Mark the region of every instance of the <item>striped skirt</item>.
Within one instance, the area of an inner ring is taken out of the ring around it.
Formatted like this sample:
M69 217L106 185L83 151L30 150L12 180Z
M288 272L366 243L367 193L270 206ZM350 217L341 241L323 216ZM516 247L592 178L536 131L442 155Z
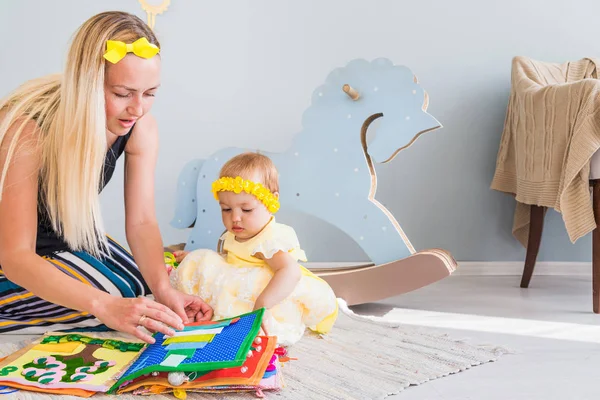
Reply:
M0 269L0 333L8 333L16 331L20 333L33 334L49 331L106 330L106 328L98 319L86 312L80 312L47 302L8 280ZM65 251L57 252L43 258L56 268L75 279L116 296L125 297L133 297L149 295L150 291L143 279L141 274L130 253L109 237L109 254L104 254L102 259L96 258L85 252L73 252Z

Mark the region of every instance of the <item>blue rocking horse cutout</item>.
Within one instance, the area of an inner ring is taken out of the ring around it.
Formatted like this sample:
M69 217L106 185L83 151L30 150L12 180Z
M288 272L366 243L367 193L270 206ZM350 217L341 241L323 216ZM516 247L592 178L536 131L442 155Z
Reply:
M456 269L456 263L447 251L436 249L416 252L397 220L386 208L375 199L377 180L374 162L386 163L412 144L421 134L441 127L440 123L427 112L428 97L408 67L394 65L391 61L382 58L371 61L355 60L331 72L323 85L314 90L310 107L303 114L301 132L296 135L291 147L284 153L260 152L272 158L280 174L280 201L282 210L289 209L315 216L337 227L351 237L365 252L373 264L341 269L312 270L328 282L339 297L343 298L349 305L373 301L414 290L448 276ZM258 149L224 148L205 160L193 160L185 166L179 177L177 192L177 208L171 224L178 229L194 226L185 247L189 251L200 248L215 248L223 231L220 208L212 196L211 185L225 161L238 154ZM367 131L374 120L378 120L375 138L368 143Z

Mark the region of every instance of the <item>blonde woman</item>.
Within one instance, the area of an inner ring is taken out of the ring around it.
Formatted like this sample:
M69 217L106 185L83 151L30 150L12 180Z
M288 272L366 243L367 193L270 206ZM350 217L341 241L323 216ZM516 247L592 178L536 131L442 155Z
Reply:
M150 28L138 17L122 12L105 12L92 17L80 27L71 44L64 74L28 81L0 102L0 332L37 333L50 330L92 330L107 327L134 335L150 343L154 340L139 327L170 334L188 320L211 319L213 310L198 297L182 293L171 287L164 265L163 248L155 214L154 193L154 172L158 148L157 124L149 111L160 83L160 45ZM134 257L104 233L99 202L99 193L112 177L117 160L125 152L125 222L127 241ZM156 301L145 297L151 291Z

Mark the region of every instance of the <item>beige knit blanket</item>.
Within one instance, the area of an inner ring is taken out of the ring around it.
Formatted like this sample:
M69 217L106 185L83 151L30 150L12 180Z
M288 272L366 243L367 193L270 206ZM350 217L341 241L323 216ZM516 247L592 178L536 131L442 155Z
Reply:
M561 213L569 236L572 243L596 228L593 213L589 185L590 158L600 147L600 80L597 80L599 60L586 58L578 61L559 64L541 62L522 57L515 57L512 62L511 89L507 112L491 188L515 195L517 203L514 217L513 234L523 245L527 246L531 205L550 207Z

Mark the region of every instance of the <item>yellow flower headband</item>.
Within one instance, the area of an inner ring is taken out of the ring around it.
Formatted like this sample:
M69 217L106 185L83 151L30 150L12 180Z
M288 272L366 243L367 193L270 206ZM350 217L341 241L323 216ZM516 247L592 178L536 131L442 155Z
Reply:
M140 57L148 59L156 55L160 50L157 46L151 43L144 37L143 37L129 44L119 41L108 40L106 53L102 56L111 63L115 64L131 52Z
M259 183L244 179L238 176L236 178L228 177L222 177L212 183L212 191L216 200L218 200L218 195L216 194L220 191L231 191L238 194L243 191L254 196L263 203L269 212L275 213L279 210L280 206L278 199L270 190Z

